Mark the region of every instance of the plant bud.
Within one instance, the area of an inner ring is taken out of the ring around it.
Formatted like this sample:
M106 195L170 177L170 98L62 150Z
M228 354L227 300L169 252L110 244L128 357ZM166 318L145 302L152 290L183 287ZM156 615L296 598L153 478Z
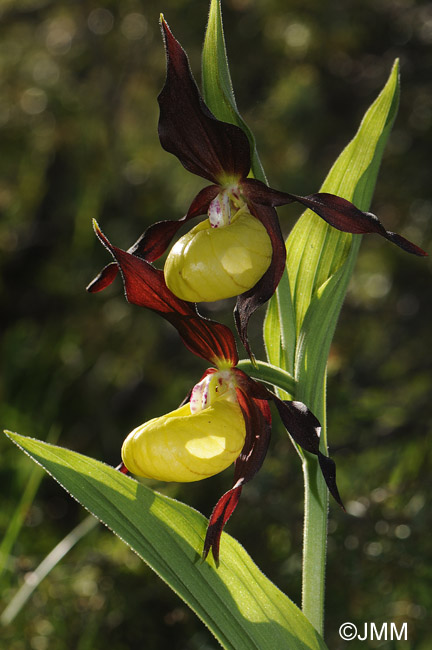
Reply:
M218 227L212 227L208 219L199 224L178 240L171 250L166 260L164 272L167 285L176 296L184 300L194 302L210 302L238 295L252 288L264 274L270 264L272 256L272 246L270 238L265 228L260 221L251 215L246 207L242 207L235 215L229 225Z
M210 406L193 414L188 403L165 415L151 420L132 431L123 443L122 452L122 460L129 471L136 475L163 481L190 482L201 480L221 472L233 463L239 455L243 447L245 438L245 424L240 407L235 398L225 395L214 400Z

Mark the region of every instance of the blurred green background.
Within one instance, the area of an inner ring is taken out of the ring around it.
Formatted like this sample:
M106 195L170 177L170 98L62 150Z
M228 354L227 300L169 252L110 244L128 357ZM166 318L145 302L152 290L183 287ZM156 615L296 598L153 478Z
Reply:
M2 0L0 4L0 185L1 339L0 426L56 443L117 465L121 443L128 432L142 422L175 408L206 367L183 349L174 330L155 316L125 302L120 281L101 294L90 297L84 288L109 259L91 230L93 216L114 243L127 248L152 221L180 217L203 182L187 173L173 156L162 151L157 138L157 95L164 82L165 59L157 20L161 11L188 53L198 80L207 8L205 0L121 1ZM409 643L353 642L350 647L430 649L428 615L432 609L431 474L431 265L371 235L365 239L330 356L328 393L331 454L337 462L339 486L349 514L331 504L327 588L326 639L331 650L344 648L337 631L343 622L408 622ZM355 132L358 122L385 82L395 57L401 60L402 91L400 112L385 155L372 208L388 228L400 232L427 250L432 251L431 149L432 145L432 3L412 0L225 0L223 7L227 46L239 109L255 134L263 163L272 186L301 194L316 192L334 159ZM101 526L86 536L47 578L11 624L0 627L0 642L11 650L138 650L208 650L219 647L203 625L137 557ZM270 451L262 471L247 488L227 531L239 539L263 571L298 604L300 600L303 488L298 456L277 424ZM44 476L9 555L2 559L0 606L4 608L40 561L86 514L54 481ZM39 471L5 438L0 442L1 529L2 538L29 482ZM230 470L199 485L155 484L156 488L208 514L231 480ZM279 211L286 233L300 212L292 206ZM218 319L231 324L231 300L213 312ZM253 318L254 344L259 350L262 313Z

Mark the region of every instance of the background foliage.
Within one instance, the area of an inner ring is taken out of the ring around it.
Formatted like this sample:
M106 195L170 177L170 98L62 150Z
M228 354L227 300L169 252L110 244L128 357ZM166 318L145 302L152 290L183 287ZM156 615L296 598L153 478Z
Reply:
M149 313L126 304L119 282L99 296L88 296L83 288L108 260L90 227L93 216L116 245L129 246L150 222L182 215L201 183L158 145L156 96L164 81L165 62L158 24L160 10L187 51L198 79L207 5L200 0L167 0L162 3L22 0L0 4L0 123L1 357L1 426L54 442L117 465L122 438L138 423L175 408L205 369L199 360L185 354L174 330ZM333 650L342 647L337 630L343 621L408 622L410 649L426 650L429 637L426 614L432 607L429 534L432 516L427 497L430 491L431 391L429 336L431 329L430 262L405 256L399 249L372 236L365 239L332 350L329 371L329 438L348 515L331 506L327 592L327 643ZM238 105L257 139L260 155L272 186L302 194L316 192L336 155L353 135L362 114L381 89L396 55L401 59L402 91L400 112L385 156L372 208L387 226L432 251L432 200L430 195L432 4L410 0L337 1L227 0L223 5L226 40ZM0 629L0 637L11 650L134 648L193 650L215 648L217 643L173 594L123 545L107 531L97 527L54 570L13 623ZM303 487L298 459L282 431L276 431L264 468L246 491L228 531L240 540L265 573L299 603ZM5 606L28 574L85 514L52 480L43 479L1 577L1 606ZM0 462L1 495L0 529L5 531L34 468L7 440L2 440ZM198 486L156 485L158 489L208 513L230 481L230 470ZM286 233L299 213L295 206L280 210ZM231 324L231 301L226 302L218 317ZM260 345L260 317L255 317L256 347Z

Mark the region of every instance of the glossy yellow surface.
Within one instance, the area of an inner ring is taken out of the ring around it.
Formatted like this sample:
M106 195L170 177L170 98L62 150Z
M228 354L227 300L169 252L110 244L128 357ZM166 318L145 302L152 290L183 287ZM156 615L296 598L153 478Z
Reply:
M166 260L164 272L167 285L176 296L184 300L194 302L210 302L238 295L252 288L262 276L270 265L272 254L272 245L268 234L261 222L250 214L246 207L238 211L231 224L218 228L212 228L208 219L198 225L178 240L171 250Z
M208 407L196 413L191 413L189 403L163 416L151 420L132 431L123 443L122 458L125 465L132 474L164 481L187 482L198 481L223 471L235 461L243 447L245 436L245 423L237 400L223 396L217 399Z

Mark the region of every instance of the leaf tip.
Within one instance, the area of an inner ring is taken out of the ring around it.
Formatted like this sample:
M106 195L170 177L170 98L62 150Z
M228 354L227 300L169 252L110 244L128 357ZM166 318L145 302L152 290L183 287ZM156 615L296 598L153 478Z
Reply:
M12 442L19 447L21 447L21 443L20 442L24 437L17 433L6 429L2 431L11 441Z
M92 224L94 231L97 235L100 233L101 233L100 227L99 227L98 223L94 217L92 220Z
M397 85L399 86L400 82L400 60L398 56L394 61L393 64L390 75L390 78L395 77L397 81Z

